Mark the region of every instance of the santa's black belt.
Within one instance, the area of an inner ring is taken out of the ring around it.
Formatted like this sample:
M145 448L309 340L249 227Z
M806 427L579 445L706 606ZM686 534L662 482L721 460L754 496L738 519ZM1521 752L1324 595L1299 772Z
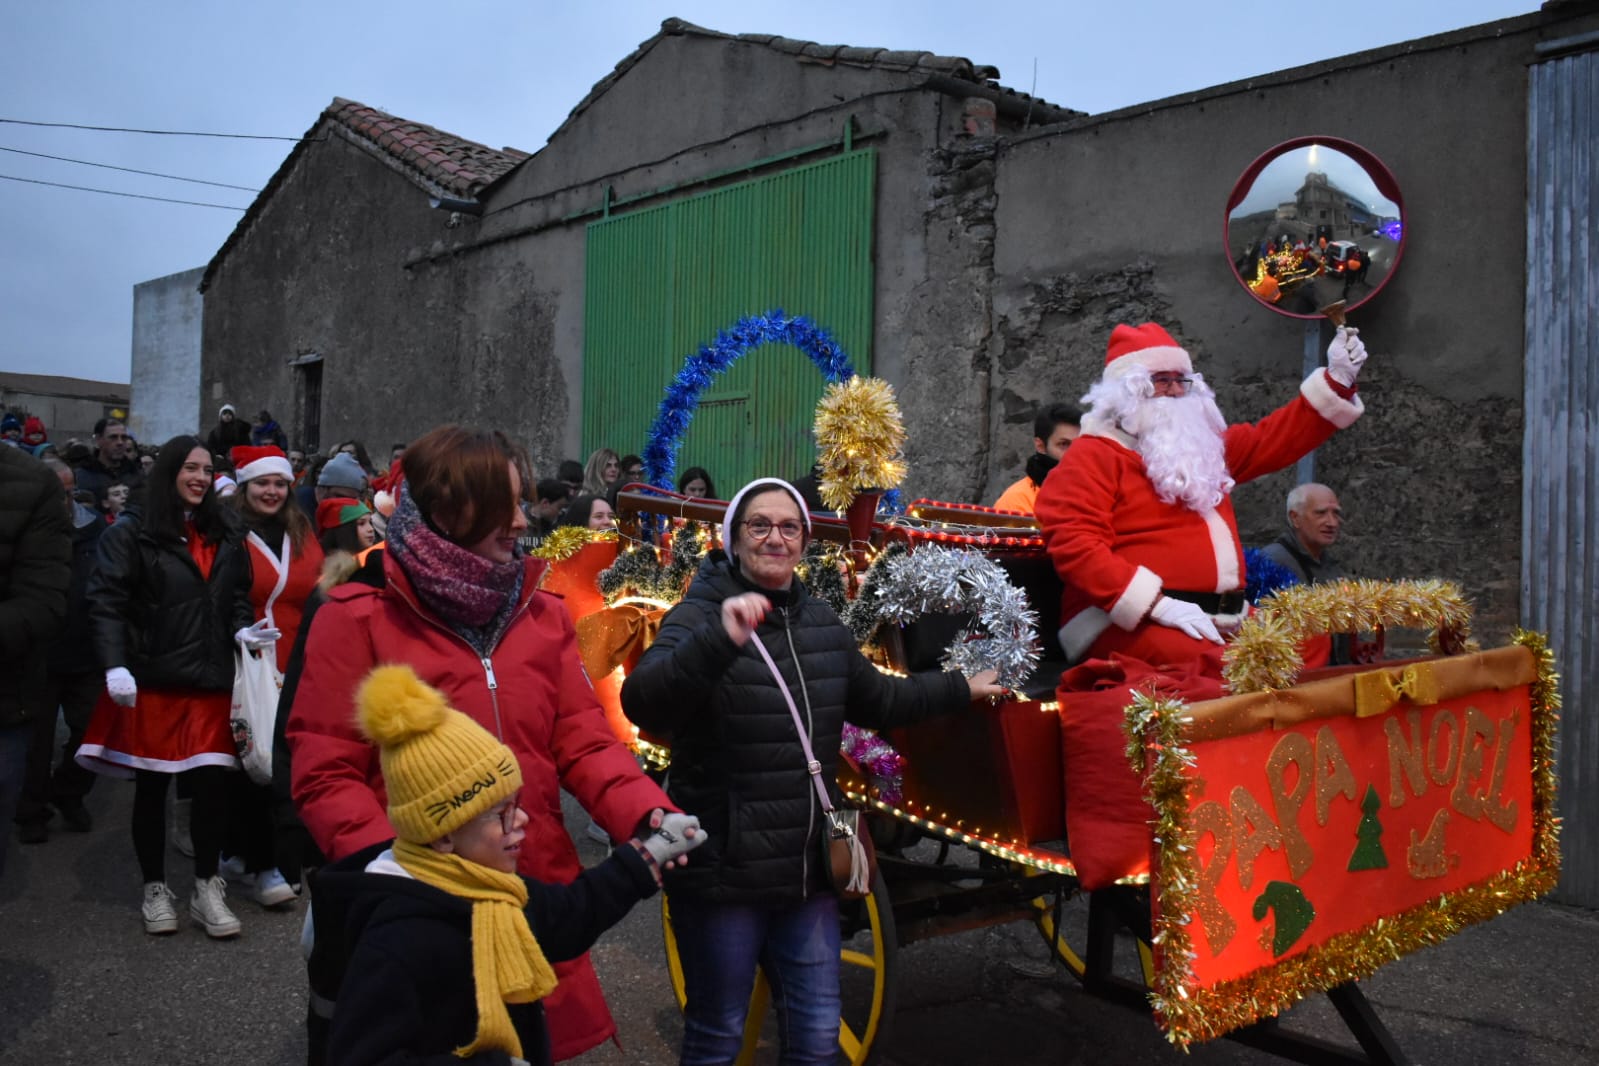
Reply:
M1171 598L1195 604L1209 615L1232 615L1242 613L1245 607L1245 598L1243 592L1214 593L1182 591L1167 589L1162 589L1162 593Z

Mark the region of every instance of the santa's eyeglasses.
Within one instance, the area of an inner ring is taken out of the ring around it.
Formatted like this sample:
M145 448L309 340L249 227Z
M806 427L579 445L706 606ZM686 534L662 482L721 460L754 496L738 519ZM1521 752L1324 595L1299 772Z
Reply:
M1185 390L1191 386L1193 379L1178 373L1156 373L1151 375L1152 384L1158 389L1164 388L1169 389L1175 388Z

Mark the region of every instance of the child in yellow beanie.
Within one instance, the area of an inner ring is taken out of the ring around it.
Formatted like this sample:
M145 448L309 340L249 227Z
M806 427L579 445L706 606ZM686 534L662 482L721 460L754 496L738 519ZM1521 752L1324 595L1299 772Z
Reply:
M346 1066L392 1061L489 1064L550 1063L552 1059L542 1004L557 982L550 962L576 957L659 885L661 868L706 840L693 816L669 813L647 840L631 840L569 885L543 884L515 873L528 819L517 803L523 778L514 753L402 665L374 669L356 696L361 729L379 747L390 821L398 836L387 849L370 849L321 872L312 909L338 912L342 945L317 944L317 950L348 950L348 961L333 1012L328 1060Z

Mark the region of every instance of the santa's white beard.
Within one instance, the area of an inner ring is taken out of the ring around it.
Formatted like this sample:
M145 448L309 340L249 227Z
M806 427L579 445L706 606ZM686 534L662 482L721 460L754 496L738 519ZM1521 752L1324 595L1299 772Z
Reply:
M1136 446L1161 502L1180 503L1202 514L1216 509L1236 483L1227 470L1223 437L1225 421L1209 389L1196 381L1191 392L1182 396L1158 396L1145 399L1123 421L1123 428L1136 438Z

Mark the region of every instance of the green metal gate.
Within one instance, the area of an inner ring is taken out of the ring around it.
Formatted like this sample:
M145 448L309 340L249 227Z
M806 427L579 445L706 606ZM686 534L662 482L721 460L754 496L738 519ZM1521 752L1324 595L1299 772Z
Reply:
M865 149L685 199L591 223L587 233L582 435L584 455L599 447L640 454L666 387L690 355L742 317L781 308L789 315L802 315L831 332L861 374L869 374L872 327L872 248L875 151ZM696 465L707 467L724 499L754 475L799 478L815 457L809 429L825 382L806 354L787 345L769 344L745 356L706 389L678 456L677 471Z

